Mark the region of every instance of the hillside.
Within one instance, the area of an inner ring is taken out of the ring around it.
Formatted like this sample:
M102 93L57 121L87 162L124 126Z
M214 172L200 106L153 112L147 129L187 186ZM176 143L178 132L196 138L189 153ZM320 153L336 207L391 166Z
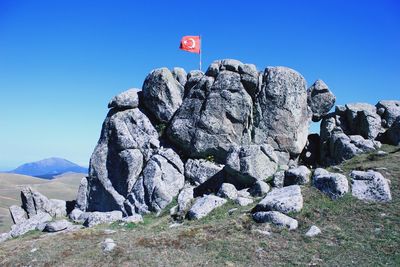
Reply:
M298 214L292 214L299 222L299 228L294 231L282 230L268 224L257 224L250 218L250 209L255 206L239 207L231 203L215 210L209 216L197 221L185 221L183 225L171 228L171 220L167 209L160 217L145 215L143 224L121 226L117 223L108 226L104 225L63 234L53 235L44 235L39 232L32 232L22 237L0 244L0 265L24 265L109 266L184 266L192 265L235 266L308 265L327 266L399 266L400 262L399 244L400 240L400 169L400 151L398 147L384 146L382 149L390 153L381 157L375 152L358 156L337 166L347 175L352 170L379 169L385 177L391 180L392 203L365 203L354 198L349 194L335 202L310 185L302 186L304 198L304 209ZM107 238L112 238L118 246L108 255L102 251L100 243ZM314 224L321 228L322 232L319 236L311 238L305 237L304 233ZM107 234L104 229L112 229L116 232Z
M49 158L34 162L24 164L9 172L12 173L38 177L46 179L53 179L53 177L69 172L82 173L87 174L88 171L87 168L80 166L72 162L62 158L52 157L54 158Z
M52 181L24 175L5 173L0 173L0 232L8 231L12 222L9 214L8 207L15 204L20 205L20 192L22 187L29 186L36 189L50 198L69 200L75 199L80 180L84 175L80 173L67 173L58 177Z

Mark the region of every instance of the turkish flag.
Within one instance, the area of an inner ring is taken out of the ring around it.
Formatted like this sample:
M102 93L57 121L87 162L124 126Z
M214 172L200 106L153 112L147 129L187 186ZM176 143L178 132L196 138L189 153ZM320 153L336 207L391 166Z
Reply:
M200 53L201 49L200 51L201 47L200 36L183 36L180 43L180 49L183 50L194 53Z

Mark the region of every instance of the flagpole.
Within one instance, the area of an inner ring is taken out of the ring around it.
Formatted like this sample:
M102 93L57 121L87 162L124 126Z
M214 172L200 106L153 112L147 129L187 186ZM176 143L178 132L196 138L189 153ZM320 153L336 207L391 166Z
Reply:
M202 39L200 34L200 47L199 60L200 58L199 64L199 68L201 72L202 70Z

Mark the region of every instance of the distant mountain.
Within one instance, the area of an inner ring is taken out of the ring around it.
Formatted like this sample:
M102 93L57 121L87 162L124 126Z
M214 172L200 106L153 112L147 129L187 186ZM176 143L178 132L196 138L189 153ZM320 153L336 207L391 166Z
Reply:
M53 157L53 158L44 159L39 161L24 164L9 172L12 173L32 176L47 179L52 179L56 176L60 175L67 172L83 173L86 174L88 173L88 169L65 159Z

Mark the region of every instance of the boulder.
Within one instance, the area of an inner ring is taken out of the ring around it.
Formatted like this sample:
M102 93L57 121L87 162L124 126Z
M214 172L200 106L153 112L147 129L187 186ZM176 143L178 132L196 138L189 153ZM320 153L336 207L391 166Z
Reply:
M235 202L235 203L241 206L247 206L253 203L254 201L253 199L245 197L238 197L234 200Z
M306 232L305 236L309 237L313 237L320 234L321 232L321 231L317 226L313 225L312 225L308 231Z
M188 213L188 218L191 219L200 219L204 217L210 213L210 212L226 203L227 201L228 200L212 195L206 195L202 197L197 199L194 204L191 208Z
M178 203L178 213L185 214L189 209L192 202L194 198L194 187L190 185L186 185L180 192L177 199Z
M0 236L0 243L4 242L9 239L12 238L10 234L11 233L1 233Z
M290 170L285 171L284 186L295 185L304 185L309 183L310 179L311 171L305 166L299 166L299 167L288 169Z
M300 186L296 185L292 185L286 187L273 189L273 190L269 192L263 200L257 204L254 210L257 211L278 211L286 214L290 212L298 212L302 209L303 205L303 199Z
M381 117L376 113L377 111L375 106L365 103L355 103L353 104L346 104L345 116L347 121L347 125L349 133L349 135L360 135L366 139L375 139L383 130L381 124Z
M259 211L261 212L257 212L252 215L253 219L258 223L264 223L268 222L280 227L285 227L289 229L290 230L294 230L298 228L298 221L280 212L274 211Z
M260 181L256 181L252 187L250 188L249 192L252 196L256 197L260 197L265 195L266 194L267 194L270 189L270 187L268 183L258 180Z
M156 118L159 123L168 123L176 111L182 103L182 99L184 95L184 88L181 83L176 80L170 70L166 68L154 69L145 79L142 89L143 95L143 101L144 105L149 112Z
M141 175L133 186L132 193L128 196L128 200L135 208L135 212L131 211L133 213L141 213L150 211L159 212L168 205L184 186L184 166L178 155L171 149L163 149L151 157L144 168Z
M30 231L37 230L43 224L52 220L52 217L47 213L43 213L39 211L37 214L31 216L26 220L18 224L12 225L10 233L11 237L17 237L22 235Z
M277 188L282 188L284 185L285 173L286 172L282 170L277 172L273 175L273 186Z
M101 244L101 245L103 252L107 252L106 253L110 252L114 250L116 246L116 244L113 239L109 238L105 239Z
M384 100L380 101L376 104L377 112L381 117L382 119L382 126L386 128L390 128L395 121L397 117L400 117L400 101L398 100Z
M313 185L322 192L329 196L332 199L337 199L344 196L349 190L348 180L344 175L337 173L331 173L321 168L317 168L314 172L312 180L313 180Z
M316 122L320 121L323 116L327 115L332 107L334 106L336 99L332 92L331 92L326 84L321 80L317 80L307 91L307 100L308 104L311 109L312 113L312 121Z
M10 214L12 219L14 223L14 224L18 224L24 222L27 218L26 219L26 214L25 210L21 208L22 207L15 205L13 205L9 207Z
M131 109L136 108L139 106L139 102L138 91L140 91L140 89L133 88L119 94L112 98L108 105L108 108L125 109Z
M88 213L84 212L81 210L77 208L76 208L72 210L68 216L69 218L70 219L76 223L84 223L84 222L87 218L88 217Z
M211 162L204 159L188 159L185 165L185 178L195 184L198 185L202 184L211 178L216 176L217 175L222 175L222 170L224 166L222 165Z
M83 177L81 180L78 190L75 207L81 210L82 211L86 211L86 210L88 207L88 179L87 177Z
M229 199L234 200L238 197L238 193L237 190L234 185L233 185L229 183L223 183L220 188L217 194L218 196Z
M84 226L88 227L92 227L99 224L111 223L117 221L122 220L123 215L121 211L113 211L109 212L89 212L86 221L85 219Z
M174 67L176 68L173 68L172 73L171 71L173 77L184 87L185 87L187 80L187 75L186 71L182 68L178 67Z
M66 216L67 211L66 210L66 201L62 200L52 199L49 200L48 198L37 191L29 187L24 187L21 192L22 208L27 212L29 219L39 213L47 213L53 217L61 217Z
M143 218L142 215L138 214L133 214L133 215L126 217L122 218L122 220L120 221L127 223L135 223L133 224L141 223L143 222Z
M376 202L388 202L392 200L389 184L387 179L385 179L381 173L371 170L367 171L353 171L349 174L352 179L352 195L360 200Z
M400 115L392 124L390 128L385 132L383 136L383 140L388 144L398 146L400 143Z
M266 69L263 74L261 89L255 100L254 113L253 136L253 142L257 144L268 143L278 150L282 151L286 151L295 156L300 154L306 144L310 119L312 114L308 107L307 100L306 81L299 73L291 69L284 67L272 67Z
M58 232L66 229L73 225L72 224L72 223L64 219L64 220L53 221L46 224L46 225L43 231L48 232Z
M199 158L214 157L217 162L224 162L232 144L237 144L250 143L251 135L252 108L253 104L251 96L249 95L241 81L241 76L236 69L236 64L216 62L213 71L207 71L205 75L200 78L195 85L190 86L181 106L173 118L167 130L168 136L171 142L183 151L190 157ZM190 83L190 77L187 83Z
M241 185L245 187L250 186L259 180L271 180L272 175L275 173L278 167L278 159L274 151L270 145L247 145L249 146L233 147L230 151L226 161L225 171L231 175L232 182L235 184Z

